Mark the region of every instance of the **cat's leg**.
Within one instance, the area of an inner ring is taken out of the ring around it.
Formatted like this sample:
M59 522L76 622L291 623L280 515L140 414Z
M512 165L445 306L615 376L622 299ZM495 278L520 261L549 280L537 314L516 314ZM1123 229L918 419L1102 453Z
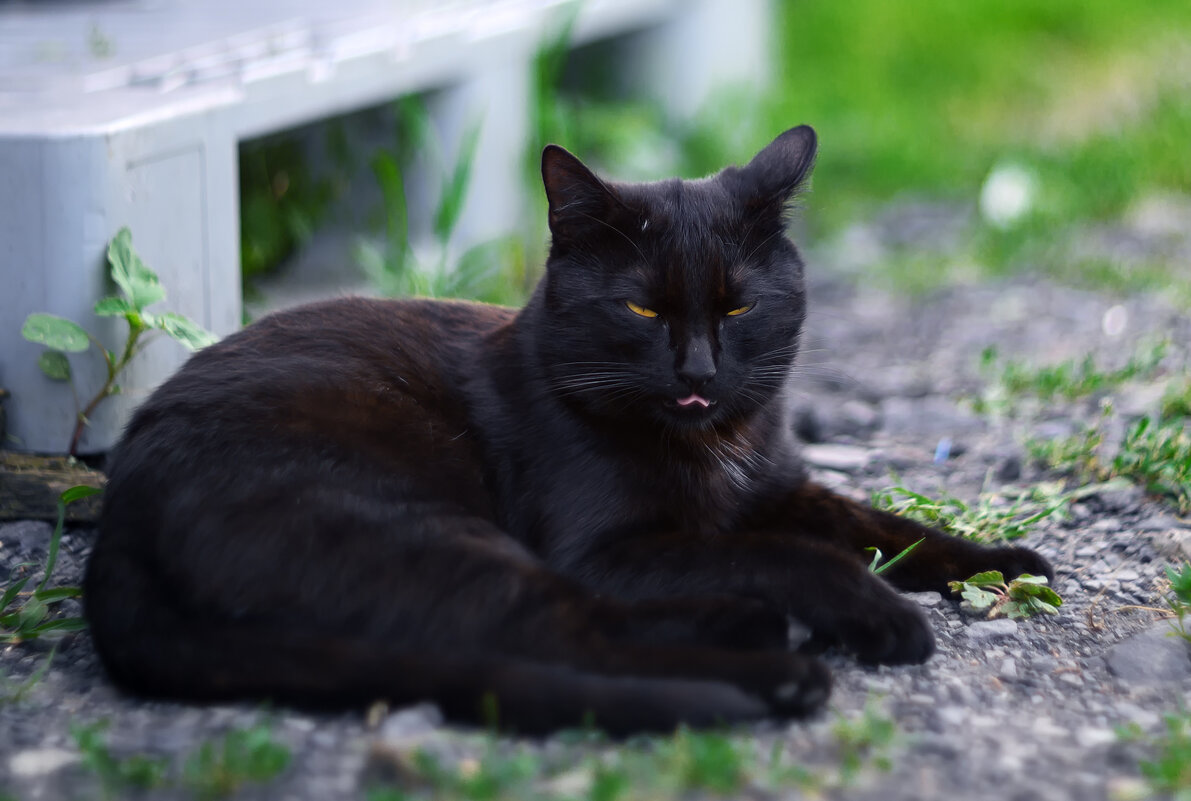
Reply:
M918 605L900 596L887 582L869 572L861 560L828 544L778 531L749 531L722 537L695 538L678 532L633 533L622 537L607 537L558 568L601 591L627 598L663 598L690 594L692 586L708 593L725 593L760 599L808 626L819 640L840 642L865 662L889 664L923 662L934 650L934 637Z
M914 549L882 575L897 588L910 591L933 590L948 594L948 581L961 580L982 571L999 569L1008 579L1024 573L1044 576L1053 580L1054 572L1047 560L1032 550L1017 546L991 546L948 535L908 519L855 502L809 481L787 496L779 509L764 520L768 525L789 526L798 534L836 545L867 561L872 555L864 550L876 546L888 560L912 545Z
M789 623L786 615L771 605L760 600L733 595L717 595L641 600L623 608L621 628L615 635L618 640L647 644L668 644L697 645L734 649L785 649L789 641Z
M296 704L356 705L383 697L401 703L427 699L440 703L454 720L476 720L485 693L495 695L504 724L525 732L579 724L589 709L599 725L621 732L747 720L771 714L804 714L821 705L830 690L827 668L809 656L784 652L737 653L709 648L645 648L615 639L634 623L628 606L596 597L576 583L552 572L483 519L444 515L422 519L423 535L394 537L382 529L368 532L357 508L353 520L330 526L325 518L290 517L283 534L259 524L252 538L239 543L219 535L223 525L204 530L208 561L219 570L196 570L193 557L162 563L143 548L126 550L105 540L93 553L86 580L87 614L96 646L111 675L125 687L150 695L200 699L268 697ZM271 581L263 582L255 551L273 537L285 536L301 547L287 547L279 540L266 548ZM340 547L339 535L350 523L370 548L349 552ZM222 558L224 547L238 558Z

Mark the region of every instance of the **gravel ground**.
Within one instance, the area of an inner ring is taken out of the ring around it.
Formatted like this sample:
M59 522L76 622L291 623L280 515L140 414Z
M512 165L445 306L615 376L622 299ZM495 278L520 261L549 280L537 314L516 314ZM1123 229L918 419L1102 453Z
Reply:
M1002 798L1095 799L1118 797L1136 789L1141 745L1119 742L1113 727L1131 722L1156 733L1162 714L1191 703L1191 657L1156 613L1134 607L1163 606L1162 566L1191 547L1191 523L1137 489L1117 487L1078 500L1065 520L1048 519L1025 540L1053 560L1064 605L1057 616L1019 621L980 621L934 593L916 595L934 624L940 651L926 666L867 669L840 655L827 655L837 675L831 714L805 724L757 726L753 735L765 753L780 739L789 755L813 773L839 765L833 716L853 717L871 702L896 722L891 771L868 770L850 787L826 795L860 799ZM1023 436L1062 434L1098 414L1096 397L1049 408L1027 403L1013 419L974 415L957 397L976 395L987 382L978 367L981 350L995 344L1004 356L1046 364L1095 352L1099 364L1119 367L1150 334L1191 343L1191 326L1177 310L1152 297L1125 301L1019 278L1011 283L957 288L912 301L848 282L819 280L812 293L799 424L818 478L858 498L896 482L934 496L943 490L971 502L981 490L1033 484L1048 477L1024 455ZM62 641L49 672L22 700L0 704L0 796L30 799L99 798L98 783L78 762L69 726L108 719L111 751L179 756L228 728L268 720L295 756L289 768L270 784L246 788L237 798L362 799L362 776L414 742L456 757L479 749L475 735L438 727L425 710L395 715L370 728L361 714L318 716L244 706L194 707L124 698L104 680L86 633ZM0 570L43 558L51 527L42 522L0 524ZM17 682L43 662L48 646L35 642L0 650L0 675ZM65 533L57 582L77 583L93 532L82 527ZM1126 415L1148 412L1161 396L1156 384L1137 383L1118 392L1115 406ZM1185 370L1188 355L1176 345L1163 366ZM528 743L546 755L558 744ZM175 789L152 797L191 797ZM775 797L748 788L747 797Z

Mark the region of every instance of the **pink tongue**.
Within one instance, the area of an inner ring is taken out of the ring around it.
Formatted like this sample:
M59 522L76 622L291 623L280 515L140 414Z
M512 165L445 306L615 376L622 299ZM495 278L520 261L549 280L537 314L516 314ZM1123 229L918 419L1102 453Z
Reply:
M710 402L697 394L693 394L688 397L676 400L680 406L688 406L696 403L706 408L710 406Z

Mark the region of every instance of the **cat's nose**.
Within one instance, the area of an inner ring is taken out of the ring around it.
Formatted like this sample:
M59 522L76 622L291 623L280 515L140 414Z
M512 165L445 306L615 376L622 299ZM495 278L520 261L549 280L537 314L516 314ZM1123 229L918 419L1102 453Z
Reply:
M695 337L690 340L681 355L676 371L679 377L685 380L690 386L692 390L696 390L711 380L716 374L716 367L710 344L706 337Z

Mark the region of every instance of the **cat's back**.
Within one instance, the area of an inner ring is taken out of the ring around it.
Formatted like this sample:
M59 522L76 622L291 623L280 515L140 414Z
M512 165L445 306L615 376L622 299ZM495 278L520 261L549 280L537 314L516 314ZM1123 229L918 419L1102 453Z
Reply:
M482 337L515 317L512 309L468 302L347 298L308 305L269 316L199 352L138 409L110 461L109 507L126 496L176 498L190 482L204 493L237 492L252 481L278 485L276 477L265 482L267 469L283 475L304 464L307 475L349 463L361 470L390 471L408 476L413 464L431 481L437 471L427 465L459 465L472 459L460 436L467 428L467 412L460 385Z

